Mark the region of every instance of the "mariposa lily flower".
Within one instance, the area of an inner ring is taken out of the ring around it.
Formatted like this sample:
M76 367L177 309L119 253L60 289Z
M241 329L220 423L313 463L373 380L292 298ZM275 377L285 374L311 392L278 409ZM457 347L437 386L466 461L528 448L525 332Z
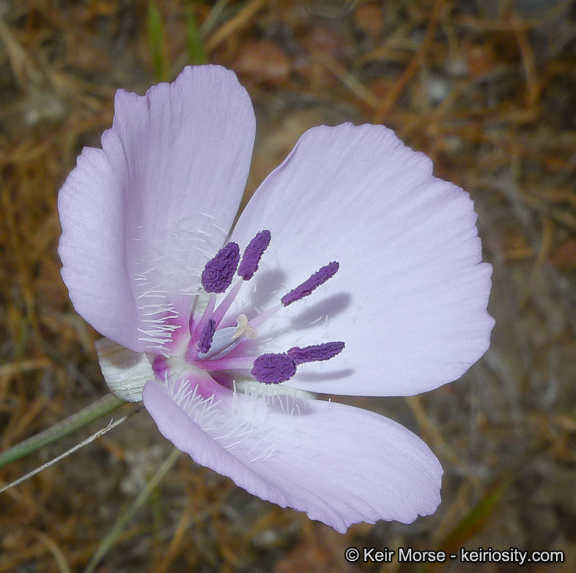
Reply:
M233 226L249 170L256 122L250 99L232 72L218 66L187 67L174 82L152 87L144 97L118 90L113 127L102 136L102 149L85 148L59 194L59 207L63 231L59 249L63 276L75 308L105 339L98 344L99 358L108 386L123 398L142 401L163 435L197 462L233 479L239 486L264 499L302 511L343 533L351 523L396 520L407 523L434 512L439 504L442 467L426 444L403 426L375 413L324 399L320 395L407 396L431 390L460 377L487 349L493 321L486 311L492 267L482 262L473 203L463 190L433 176L430 159L405 147L389 129L376 125L319 127L306 131L285 161L266 178Z

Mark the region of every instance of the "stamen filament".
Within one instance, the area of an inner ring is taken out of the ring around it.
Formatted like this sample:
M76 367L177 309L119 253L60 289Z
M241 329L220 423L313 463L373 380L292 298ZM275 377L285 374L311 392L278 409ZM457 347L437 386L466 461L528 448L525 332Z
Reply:
M239 279L218 306L214 312L212 317L215 322L217 327L219 326L226 313L229 309L238 293L244 281L240 280Z
M205 327L209 319L212 318L216 301L216 295L209 295L208 302L201 317L195 325L194 322L194 312L192 312L190 319L190 325L189 323L191 339L195 339L195 337L198 337Z
M193 312L190 318L190 336L192 341L198 340L202 334L213 314L216 300L216 295L211 295L208 301L208 303L200 320L192 327L194 314ZM197 344L190 344L186 350L185 357L187 361L192 362L197 359L198 352L198 348Z
M281 304L279 304L261 313L249 321L249 327L257 328L272 316L285 306Z
M257 357L255 356L229 357L225 357L208 360L197 360L195 364L198 368L203 369L208 371L240 369L251 369Z

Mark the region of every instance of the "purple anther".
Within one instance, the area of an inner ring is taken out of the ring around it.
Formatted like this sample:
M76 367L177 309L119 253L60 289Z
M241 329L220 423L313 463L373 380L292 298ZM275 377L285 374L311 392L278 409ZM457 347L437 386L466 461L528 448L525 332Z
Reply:
M282 297L281 302L285 307L309 295L317 288L330 279L339 269L339 262L332 262L321 268L303 283Z
M216 323L214 319L209 319L207 323L204 327L198 342L198 348L199 352L203 354L207 353L210 349L212 345L214 334L216 330Z
M201 278L203 287L206 292L213 293L224 293L230 285L237 268L240 256L239 247L235 242L229 242L206 264Z
M345 346L345 342L329 342L321 344L305 347L304 348L294 347L288 350L287 354L293 359L296 365L298 365L309 362L322 361L328 360L339 354Z
M266 230L263 230L256 235L250 242L243 253L242 260L238 269L238 275L242 277L245 280L250 280L258 269L259 262L264 252L270 244L271 236L270 231Z
M266 384L275 384L287 381L296 373L296 364L292 358L286 354L270 354L260 355L255 361L251 373L257 381Z

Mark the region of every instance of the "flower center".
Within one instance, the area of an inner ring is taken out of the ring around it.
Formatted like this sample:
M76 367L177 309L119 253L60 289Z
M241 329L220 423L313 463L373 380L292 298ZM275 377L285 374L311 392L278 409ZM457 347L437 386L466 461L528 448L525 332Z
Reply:
M338 262L332 262L321 268L308 279L282 297L279 304L249 320L244 313L236 317L236 326L230 326L230 321L225 318L243 283L251 279L257 271L262 256L270 243L271 233L264 229L251 240L241 257L239 246L233 242L227 243L206 265L202 274L202 284L204 291L200 296L190 320L190 339L184 358L187 364L215 374L214 378L218 380L222 378L218 371L235 371L241 380L253 380L265 384L277 384L287 381L295 375L299 365L304 363L329 360L341 352L346 345L342 342L329 342L301 348L296 346L283 353L273 353L257 354L257 328L282 308L305 298L335 275L339 267ZM216 307L216 295L225 293L224 297ZM241 278L232 286L236 272Z
M209 360L223 357L228 354L238 346L244 337L250 339L256 337L257 333L256 329L250 326L246 315L240 314L237 319L237 327L227 327L216 330L216 323L213 319L209 319L204 329L198 342L198 349L197 360Z

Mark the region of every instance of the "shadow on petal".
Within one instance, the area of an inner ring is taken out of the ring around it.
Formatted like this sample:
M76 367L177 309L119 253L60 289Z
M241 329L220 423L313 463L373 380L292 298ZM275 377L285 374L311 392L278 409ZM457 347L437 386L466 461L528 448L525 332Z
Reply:
M351 297L349 293L340 293L328 297L305 309L294 317L291 321L292 327L299 330L315 327L320 320L324 320L336 317L345 311L350 305L351 301Z
M332 380L348 378L354 374L355 369L351 368L347 368L334 371L314 372L298 372L297 377L300 381L312 382L317 381ZM310 391L314 391L312 387Z

